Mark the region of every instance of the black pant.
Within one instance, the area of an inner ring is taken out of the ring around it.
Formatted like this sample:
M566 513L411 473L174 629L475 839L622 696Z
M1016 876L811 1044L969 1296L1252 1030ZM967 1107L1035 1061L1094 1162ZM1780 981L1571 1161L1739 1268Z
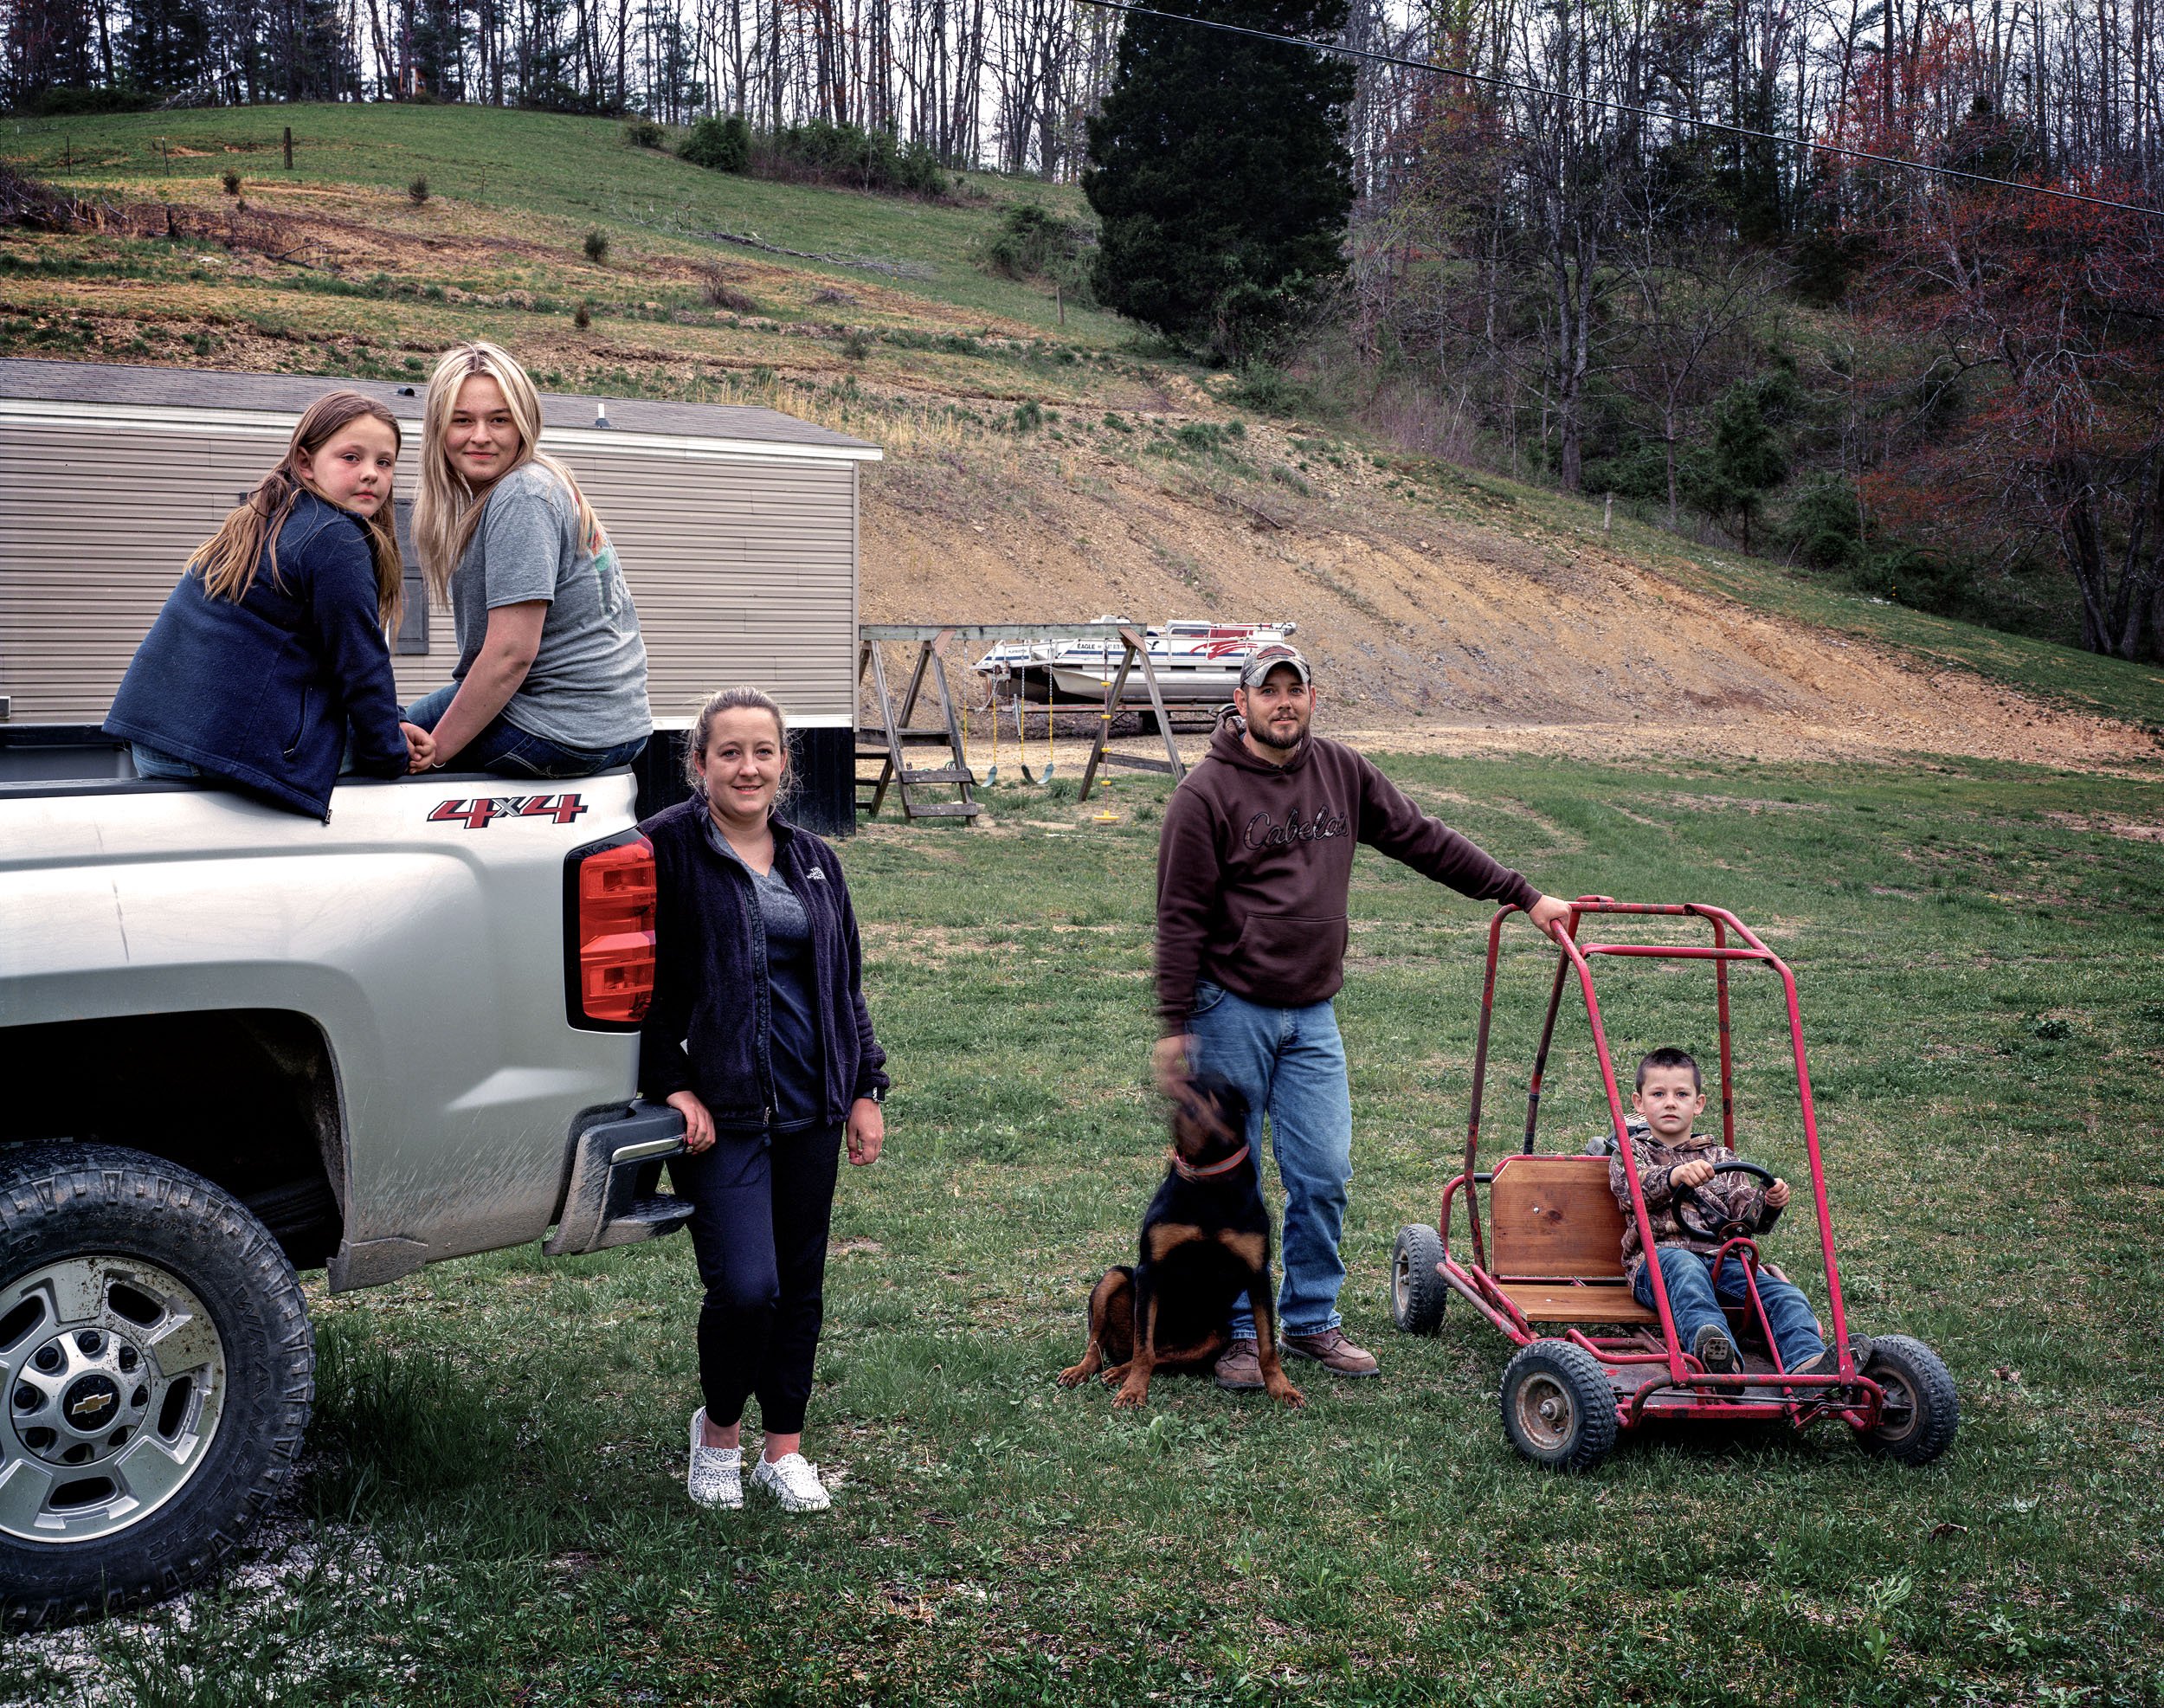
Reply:
M705 1295L697 1327L701 1381L707 1418L721 1428L740 1421L746 1398L756 1393L767 1433L795 1434L802 1429L823 1310L823 1269L839 1163L840 1129L819 1127L773 1133L720 1132L711 1150L669 1163L674 1190L694 1204L688 1228Z

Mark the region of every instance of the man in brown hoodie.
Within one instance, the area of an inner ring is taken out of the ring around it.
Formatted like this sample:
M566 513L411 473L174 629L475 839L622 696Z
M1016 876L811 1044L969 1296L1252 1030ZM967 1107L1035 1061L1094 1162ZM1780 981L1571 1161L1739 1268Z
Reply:
M1250 1144L1259 1144L1265 1112L1286 1197L1281 1247L1285 1273L1278 1307L1285 1351L1350 1377L1378 1375L1376 1360L1344 1337L1336 1304L1345 1270L1338 1250L1350 1174L1351 1115L1346 1061L1330 1000L1342 985L1354 846L1363 841L1467 896L1522 906L1544 931L1568 911L1439 821L1425 815L1371 764L1352 750L1309 733L1315 700L1309 665L1297 650L1283 645L1261 648L1243 670L1234 712L1168 803L1160 843L1155 982L1163 1035L1153 1060L1158 1085L1172 1092L1188 1072L1204 1066L1231 1079L1250 1102ZM1253 1318L1244 1297L1235 1306L1233 1344L1216 1367L1220 1387L1262 1388Z

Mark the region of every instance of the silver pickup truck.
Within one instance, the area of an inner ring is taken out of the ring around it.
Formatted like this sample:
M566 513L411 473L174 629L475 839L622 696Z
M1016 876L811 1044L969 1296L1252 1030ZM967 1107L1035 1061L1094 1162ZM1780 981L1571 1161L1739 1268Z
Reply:
M125 750L93 729L0 725L0 1620L18 1627L152 1599L216 1569L293 1474L312 1401L313 1341L296 1271L325 1267L332 1292L391 1281L433 1261L543 1238L551 1254L593 1251L673 1231L689 1208L658 1189L660 1161L680 1147L680 1118L635 1102L636 1015L653 982L654 864L635 822L666 802L665 764L541 785L474 775L341 783L325 824L215 788L135 779Z

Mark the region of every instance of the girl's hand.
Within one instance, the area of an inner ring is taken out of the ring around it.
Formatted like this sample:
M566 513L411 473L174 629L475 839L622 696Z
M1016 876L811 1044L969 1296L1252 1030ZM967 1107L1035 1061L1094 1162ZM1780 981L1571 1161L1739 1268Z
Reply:
M883 1109L879 1102L869 1098L860 1098L853 1103L847 1124L847 1147L849 1162L854 1166L866 1166L876 1161L883 1146L884 1132Z
M668 1105L678 1110L686 1119L685 1147L688 1154L698 1155L714 1145L716 1137L714 1125L709 1111L695 1093L686 1090L670 1094L666 1100Z
M409 757L409 773L419 773L430 769L435 762L436 744L433 736L429 732L410 723L402 723L401 727L406 739Z

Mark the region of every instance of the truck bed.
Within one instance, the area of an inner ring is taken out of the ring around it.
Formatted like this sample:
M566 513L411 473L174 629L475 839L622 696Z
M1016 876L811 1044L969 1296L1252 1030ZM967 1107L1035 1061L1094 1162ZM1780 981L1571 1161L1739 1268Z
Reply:
M183 790L213 785L138 777L128 743L91 725L0 724L0 801L27 796L131 794ZM645 753L631 767L638 781L637 815L643 818L687 796L678 756L681 733L657 729ZM501 787L506 780L479 772L436 771L425 779L431 785L463 782ZM351 777L339 784L380 783L380 779Z

